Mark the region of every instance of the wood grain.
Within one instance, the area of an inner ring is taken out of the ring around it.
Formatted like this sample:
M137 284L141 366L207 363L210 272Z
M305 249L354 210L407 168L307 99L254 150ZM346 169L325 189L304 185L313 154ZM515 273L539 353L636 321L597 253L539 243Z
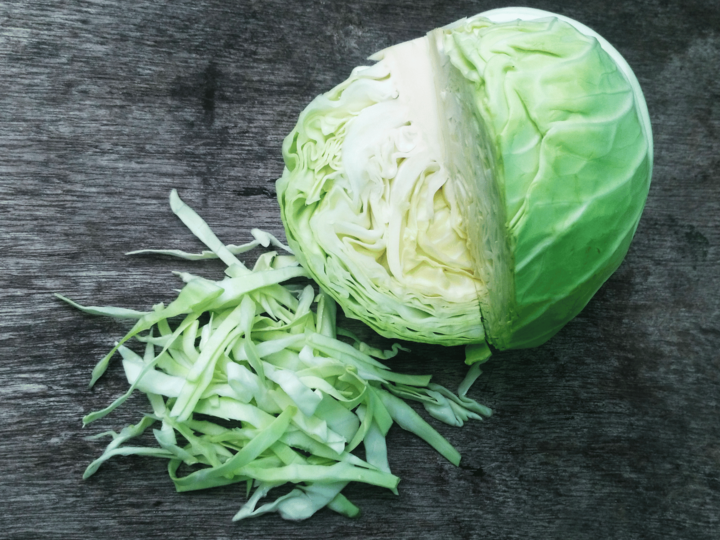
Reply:
M391 467L402 478L399 497L375 488L350 485L345 494L364 511L355 521L325 511L299 525L271 516L235 524L229 520L245 499L237 487L177 495L160 460L133 458L110 460L91 480L81 481L83 468L102 451L103 443L83 437L137 421L146 406L141 395L104 420L82 430L80 418L123 393L126 383L116 362L94 390L86 389L92 367L127 327L121 323L82 315L52 298L57 291L80 301L142 309L171 298L176 285L170 269L199 271L196 264L157 257L125 257L131 249L162 247L196 250L199 245L169 211L167 195L175 187L226 242L244 242L254 226L283 237L273 183L282 171L281 143L306 103L339 82L374 51L500 4L489 2L378 1L326 2L178 0L174 2L44 1L0 3L0 494L0 538L287 538L715 539L720 537L720 177L720 33L720 6L714 0L557 1L531 3L581 20L612 42L634 67L648 100L655 136L655 172L646 210L626 261L579 317L542 348L497 354L471 393L497 412L491 420L459 429L438 426L464 457L456 469L414 437L394 428L389 437ZM462 350L415 345L394 364L401 372L434 373L437 382L455 388L464 375ZM202 273L218 277L221 267L211 264Z

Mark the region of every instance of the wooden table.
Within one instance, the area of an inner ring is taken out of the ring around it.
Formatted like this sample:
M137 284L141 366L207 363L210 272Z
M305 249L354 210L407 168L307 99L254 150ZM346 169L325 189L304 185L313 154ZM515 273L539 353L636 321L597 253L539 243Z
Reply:
M461 428L437 427L464 455L457 469L416 438L396 428L389 435L391 467L402 479L399 498L383 489L351 485L344 491L364 512L353 521L326 510L299 525L270 516L233 524L230 519L246 499L238 486L193 493L176 494L160 459L130 458L112 459L88 482L80 475L105 444L84 437L136 421L147 406L141 394L107 418L82 430L81 416L107 404L127 387L118 361L92 391L87 388L92 366L128 328L121 322L85 316L52 298L59 291L81 302L143 309L174 296L173 268L220 276L220 266L122 254L133 249L155 247L198 250L198 243L169 211L168 194L175 187L226 242L245 242L254 226L284 237L273 184L282 171L281 143L307 102L341 81L376 50L423 34L426 30L502 4L490 2L372 1L330 2L177 0L173 2L47 1L4 1L0 7L0 232L0 538L267 538L720 539L720 257L719 246L720 184L720 4L713 0L549 1L532 4L579 19L613 42L635 70L647 97L655 135L655 173L646 209L627 259L578 318L542 348L496 354L470 394L496 411L493 419ZM434 373L437 382L455 389L465 373L462 349L415 345L392 365L400 372Z

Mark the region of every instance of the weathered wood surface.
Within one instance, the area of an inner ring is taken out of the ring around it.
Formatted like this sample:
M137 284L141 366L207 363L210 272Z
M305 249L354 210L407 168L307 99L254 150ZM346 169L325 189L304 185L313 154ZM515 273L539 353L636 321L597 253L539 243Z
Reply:
M282 171L281 142L305 104L340 81L372 52L440 25L502 4L493 2L369 1L336 2L236 1L115 2L111 1L13 1L0 3L0 210L0 538L405 538L720 539L720 227L720 79L720 5L715 0L598 2L584 0L536 2L534 6L566 14L590 25L616 45L635 70L647 96L655 134L656 168L646 210L627 260L578 318L540 349L498 354L487 366L471 394L497 411L492 420L460 429L438 427L463 454L462 466L454 468L421 442L396 428L389 436L391 466L402 479L399 498L379 489L351 485L345 492L364 512L354 521L324 510L309 521L293 525L274 516L234 524L229 520L245 499L238 487L177 495L159 459L123 458L108 462L90 481L80 480L84 467L102 451L103 441L84 441L85 436L136 421L146 405L141 395L98 424L81 430L81 415L109 403L127 385L117 362L93 391L86 389L92 367L127 327L121 323L82 315L52 298L59 291L81 302L143 308L171 298L176 283L168 270L197 270L197 265L155 257L124 257L123 252L144 247L198 248L198 244L170 212L166 197L174 186L227 242L242 242L258 226L283 237L272 183ZM433 372L440 383L456 388L464 373L461 349L416 346L395 364L400 371Z

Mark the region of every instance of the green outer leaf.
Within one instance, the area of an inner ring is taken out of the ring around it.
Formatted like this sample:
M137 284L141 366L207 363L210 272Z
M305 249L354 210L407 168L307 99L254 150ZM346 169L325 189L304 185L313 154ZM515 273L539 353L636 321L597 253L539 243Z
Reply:
M623 260L642 213L650 182L652 166L652 144L646 108L635 77L623 61L619 67L613 57L621 56L604 41L610 53L592 36L586 36L569 23L555 18L494 24L481 16L445 31L444 47L453 65L465 79L464 85L475 97L475 118L495 146L496 179L504 207L506 240L511 250L510 275L496 275L490 283L491 296L481 304L489 342L499 349L533 347L542 344L574 318ZM483 246L474 246L484 261ZM506 296L493 295L493 291L506 291Z

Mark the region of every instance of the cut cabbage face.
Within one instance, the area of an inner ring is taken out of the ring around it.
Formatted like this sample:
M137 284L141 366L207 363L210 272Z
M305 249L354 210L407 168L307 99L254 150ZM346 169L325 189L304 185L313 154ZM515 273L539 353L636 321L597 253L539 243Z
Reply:
M276 186L288 240L304 267L343 308L347 315L362 320L384 336L440 344L489 343L500 349L537 346L547 340L579 312L624 258L640 217L648 191L652 165L652 137L646 105L635 76L620 55L607 42L577 22L538 10L511 8L468 18L373 55L374 66L356 68L347 81L308 104L282 147L286 168Z

